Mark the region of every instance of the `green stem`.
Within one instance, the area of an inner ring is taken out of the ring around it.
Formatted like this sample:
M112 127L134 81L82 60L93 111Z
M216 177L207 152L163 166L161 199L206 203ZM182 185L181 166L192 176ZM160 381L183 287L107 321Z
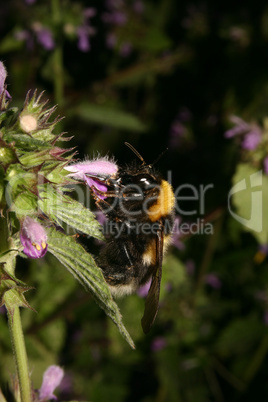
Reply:
M53 58L53 69L54 91L54 95L55 101L59 106L63 105L64 98L63 94L64 90L63 62L63 57L61 37L61 13L60 4L58 0L51 0L51 4L52 18L57 36L56 46L54 51Z
M9 328L14 357L19 381L20 397L20 402L29 402L32 400L31 395L31 387L28 368L27 357L22 328L19 308L15 301L12 308L7 308L8 316ZM4 253L15 248L10 237L8 217L7 213L5 213L3 218L0 220L0 224L2 233L0 244L0 253L3 253L0 262L4 262L4 270L14 276L15 266L17 252L16 250Z
M12 342L13 352L15 359L19 383L20 390L21 402L32 402L31 391L31 386L28 367L28 363L22 328L19 307L14 307L13 314L8 313L9 326L11 337Z
M59 106L63 106L64 95L63 97L64 90L63 69L62 62L62 48L58 44L54 51L53 60L53 69L54 77L53 75L54 83L54 95L55 101Z

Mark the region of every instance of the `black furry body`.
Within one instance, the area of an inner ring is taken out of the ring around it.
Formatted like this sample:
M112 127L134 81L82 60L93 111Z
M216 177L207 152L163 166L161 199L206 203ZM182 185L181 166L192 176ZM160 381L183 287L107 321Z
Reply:
M110 177L105 183L108 189L103 200L95 196L97 206L103 211L107 218L104 230L106 241L97 261L111 290L115 294L128 294L133 292L148 281L152 276L152 282L147 299L147 311L143 327L144 331L148 332L157 312L160 286L163 252L170 240L174 218L174 196L170 185L149 165L135 163L119 169L115 177ZM157 208L158 204L162 204L162 209Z

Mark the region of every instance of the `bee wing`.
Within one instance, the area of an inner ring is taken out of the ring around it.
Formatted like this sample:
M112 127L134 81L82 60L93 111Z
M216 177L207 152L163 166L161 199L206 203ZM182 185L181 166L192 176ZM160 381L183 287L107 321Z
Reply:
M160 287L162 272L163 248L163 230L160 229L157 233L156 242L156 263L154 273L153 273L151 285L145 302L145 307L144 314L141 321L143 330L145 334L149 332L158 312L159 303Z

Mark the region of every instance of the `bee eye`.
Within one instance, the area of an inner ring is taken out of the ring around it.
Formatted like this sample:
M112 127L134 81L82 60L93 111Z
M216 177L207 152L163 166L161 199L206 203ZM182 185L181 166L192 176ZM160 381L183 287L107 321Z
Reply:
M142 176L139 180L141 184L149 185L152 184L152 180L150 176Z

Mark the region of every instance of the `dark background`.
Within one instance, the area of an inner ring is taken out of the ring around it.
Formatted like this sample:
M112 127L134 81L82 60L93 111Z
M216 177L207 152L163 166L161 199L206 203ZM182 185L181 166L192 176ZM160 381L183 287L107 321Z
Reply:
M0 9L0 56L8 71L8 90L12 96L12 105L21 107L28 90L37 88L51 104L58 104L58 114L66 117L55 129L72 135L71 145L77 147L79 159L99 154L114 156L120 165L135 158L123 142L130 142L149 164L168 146L168 150L156 165L165 178L170 170L174 189L183 184L196 186L212 184L213 188L206 193L205 214L182 217L183 221L195 222L197 218L206 219L214 225L212 235L200 234L184 237L171 247L164 264L160 311L150 335L144 336L140 328L140 319L143 313L143 299L135 295L118 301L125 323L136 344L136 350L132 351L92 299L51 256L27 264L21 260L18 268L24 281L36 289L29 293L29 301L38 312L25 311L23 315L33 381L37 389L40 385L43 371L51 364L63 365L66 375L58 393L60 400L125 401L181 401L186 402L221 401L262 401L268 397L267 369L268 332L267 327L267 262L265 254L257 260L259 246L257 240L232 219L227 211L227 196L237 166L244 156L238 142L224 138L224 132L231 127L230 117L236 115L246 120L261 123L267 114L268 66L268 8L260 2L232 2L159 0L131 1L33 1L8 1ZM82 26L89 35L90 49L82 49L77 31ZM10 351L4 318L1 316L1 343ZM198 200L181 203L182 208L190 210L199 208ZM90 252L98 253L98 244L81 239ZM0 350L1 360L6 361L5 372L11 363L10 353ZM52 47L42 35L43 28L48 29L53 40ZM84 12L89 7L94 8L96 14L85 21ZM107 37L118 40L113 47L107 45ZM0 378L4 384L9 375L2 371ZM124 19L124 24L118 24L118 12Z

